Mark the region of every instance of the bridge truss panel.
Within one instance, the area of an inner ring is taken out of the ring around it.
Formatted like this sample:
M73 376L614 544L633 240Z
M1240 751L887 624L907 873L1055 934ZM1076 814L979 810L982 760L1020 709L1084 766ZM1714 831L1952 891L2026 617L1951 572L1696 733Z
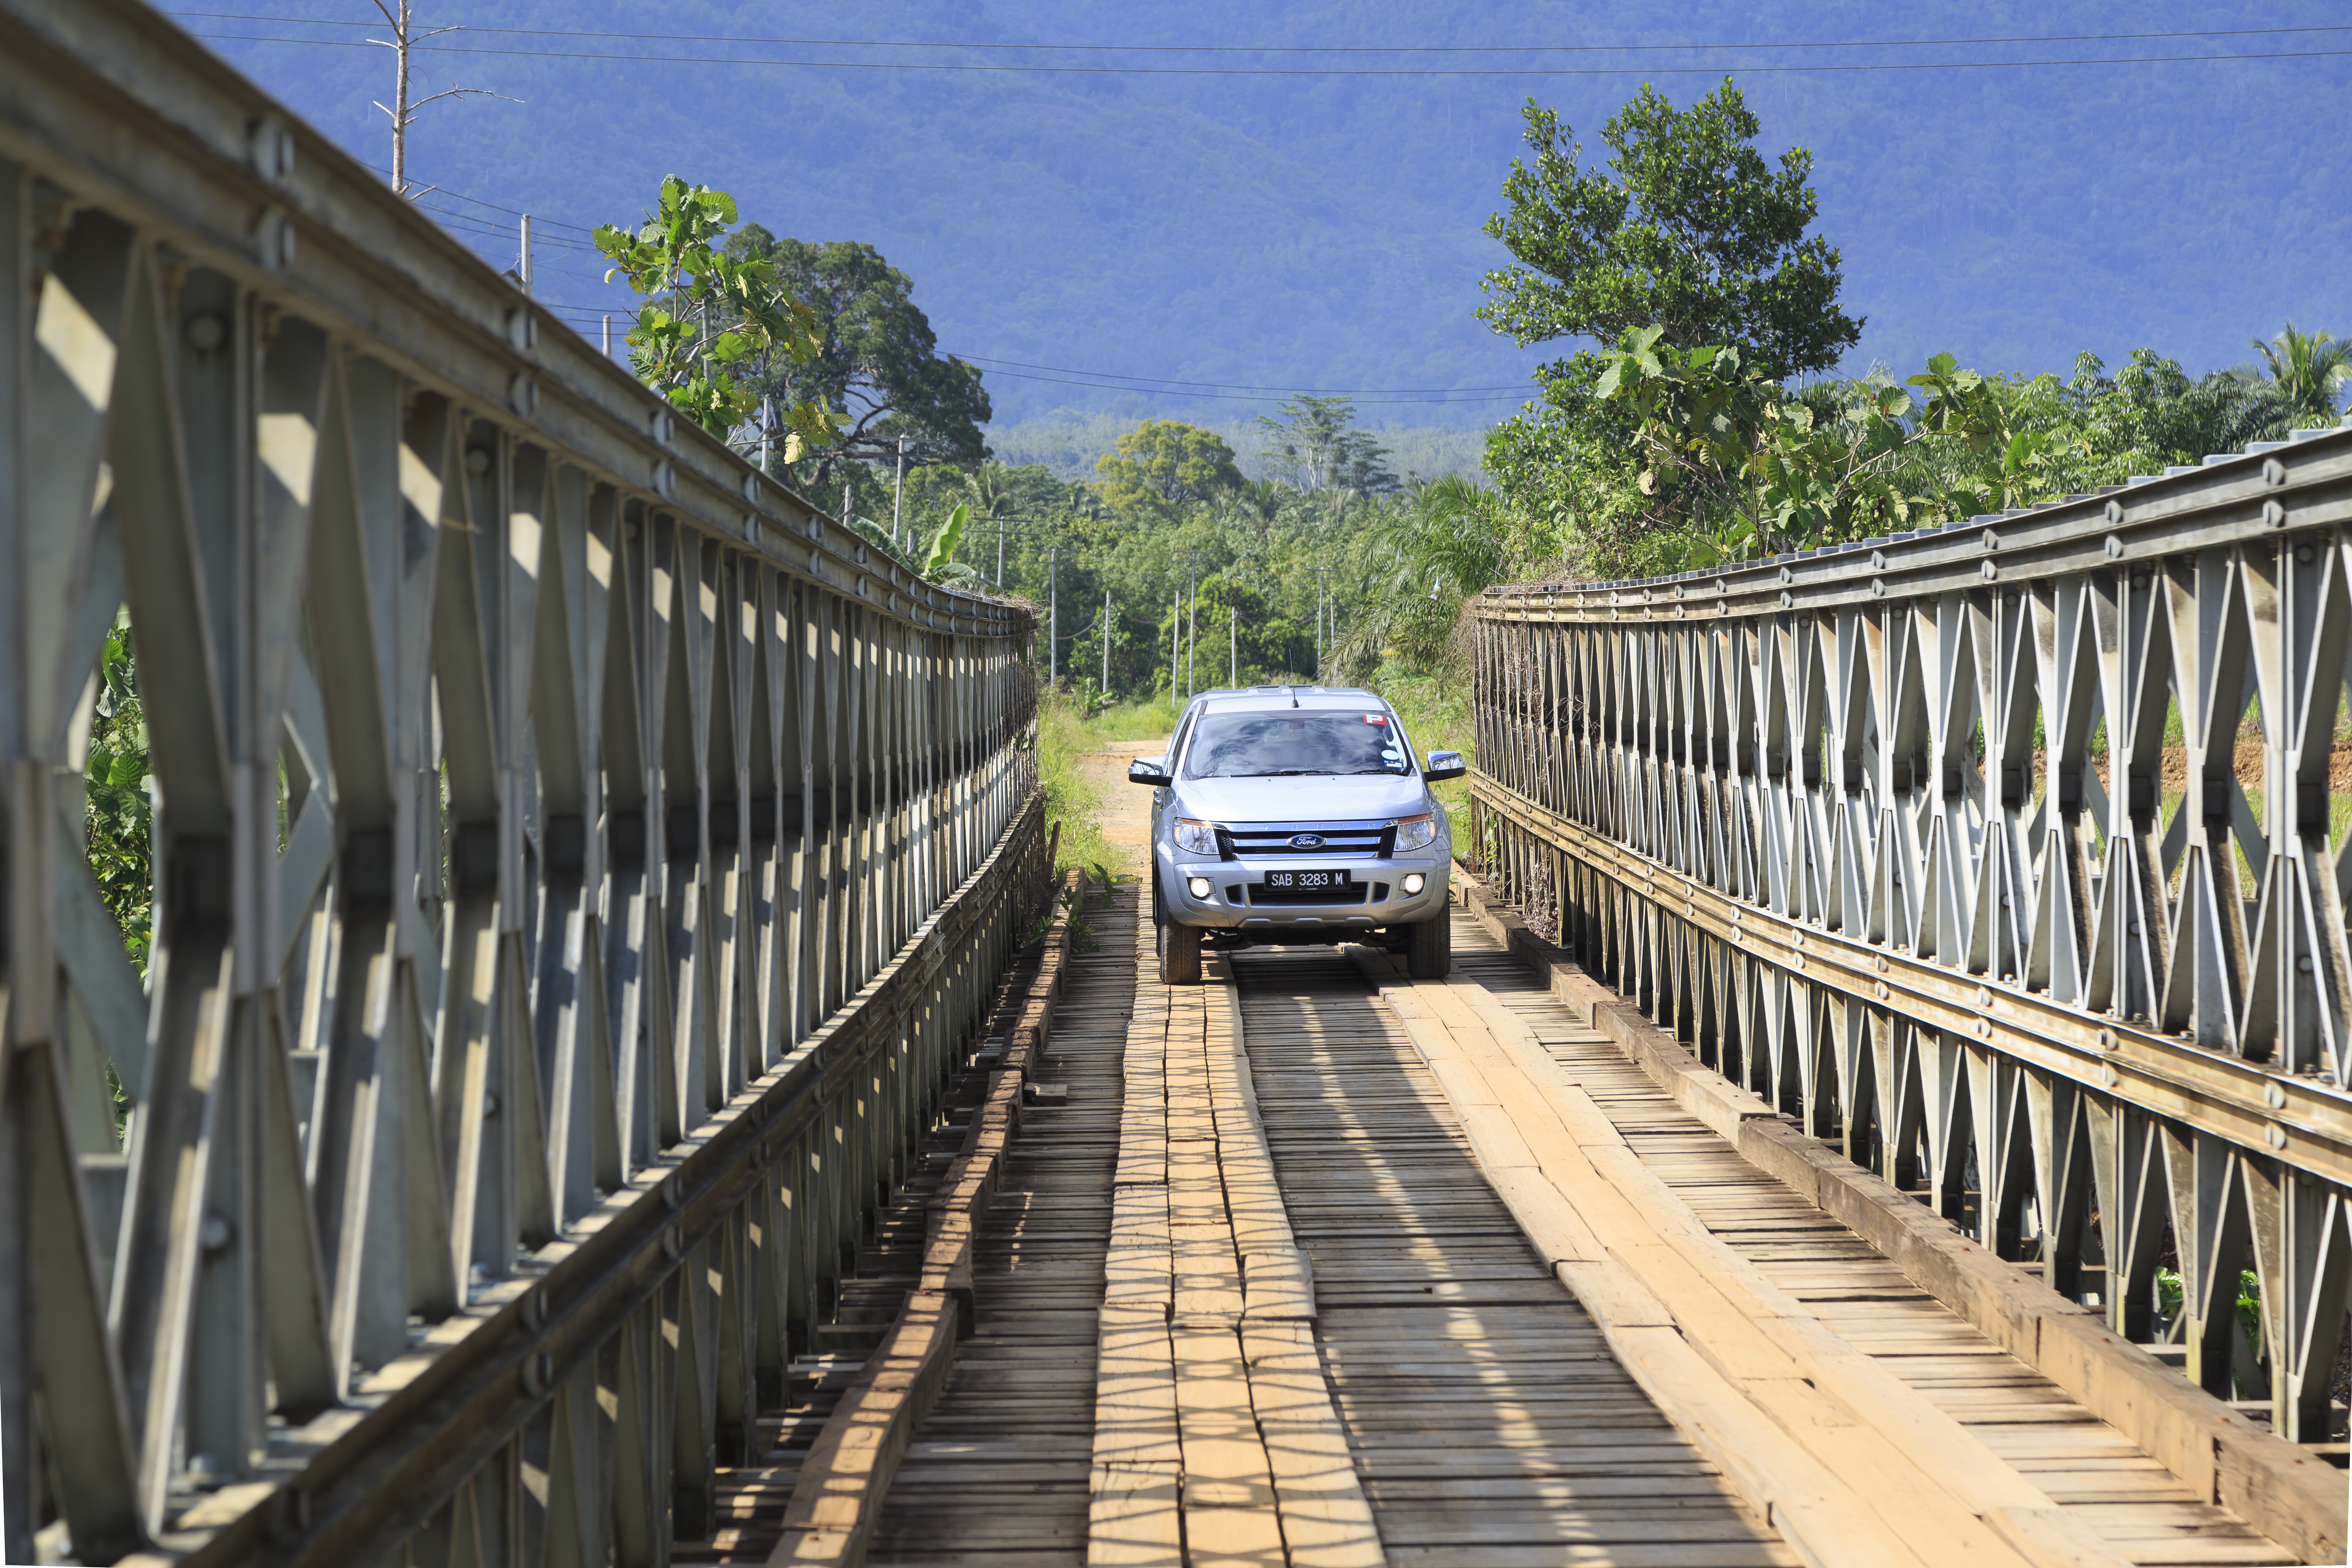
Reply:
M923 584L699 430L152 11L124 0L0 2L0 1559L65 1550L93 1563L157 1546L200 1563L655 1563L712 1525L716 1467L742 1461L878 1205L905 1180L949 1068L1045 884L1023 609ZM153 912L141 974L88 864L84 771L102 649L126 611L152 767Z
M2311 433L2099 494L1925 532L1654 581L1493 589L1473 603L1477 768L1466 844L1534 926L1691 1043L1703 1059L2074 1299L2101 1307L2126 1337L2179 1344L2189 1375L2222 1397L2272 1395L2281 1435L2326 1442L2352 1279L2352 432Z

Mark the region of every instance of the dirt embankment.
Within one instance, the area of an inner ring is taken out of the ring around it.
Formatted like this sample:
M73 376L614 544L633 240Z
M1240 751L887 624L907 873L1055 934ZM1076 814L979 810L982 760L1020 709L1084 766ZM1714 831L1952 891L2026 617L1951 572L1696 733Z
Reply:
M2258 798L2263 783L2264 748L2261 741L2242 741L2233 747L2232 771L2250 798ZM2176 744L2164 747L2160 776L2162 789L2168 794L2186 793L2189 770L2187 747ZM2330 795L2352 795L2352 742L2340 742L2329 752L2328 787ZM2104 752L2094 759L2094 769L2104 789L2108 782L2108 762Z

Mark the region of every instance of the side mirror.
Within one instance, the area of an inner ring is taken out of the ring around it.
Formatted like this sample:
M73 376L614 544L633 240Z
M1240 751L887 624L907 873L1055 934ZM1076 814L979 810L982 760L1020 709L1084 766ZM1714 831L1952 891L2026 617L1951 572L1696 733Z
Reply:
M1138 758L1131 762L1128 773L1128 783L1156 787L1170 786L1173 782L1165 770L1166 762L1165 758Z
M1428 754L1427 763L1423 774L1426 784L1437 784L1465 777L1468 770L1461 752L1450 751L1433 751Z

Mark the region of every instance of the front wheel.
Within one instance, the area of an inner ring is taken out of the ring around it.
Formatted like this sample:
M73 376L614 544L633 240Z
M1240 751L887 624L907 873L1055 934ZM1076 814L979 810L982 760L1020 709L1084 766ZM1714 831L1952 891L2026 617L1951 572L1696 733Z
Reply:
M1451 910L1447 908L1429 919L1409 925L1408 973L1413 980L1437 980L1446 978L1451 970Z
M1181 924L1163 919L1159 930L1160 980L1166 985L1188 985L1200 984L1202 976L1202 929Z

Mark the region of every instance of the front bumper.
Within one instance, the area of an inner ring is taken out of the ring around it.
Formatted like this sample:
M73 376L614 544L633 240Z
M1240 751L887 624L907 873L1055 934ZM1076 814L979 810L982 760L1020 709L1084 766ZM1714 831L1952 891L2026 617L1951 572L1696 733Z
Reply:
M1156 845L1161 896L1168 918L1179 924L1213 930L1277 930L1300 935L1309 930L1363 930L1416 922L1442 913L1447 902L1448 842L1443 835L1432 847L1387 858L1253 858L1244 861L1178 854L1166 841ZM1345 869L1363 895L1352 901L1251 903L1248 889L1274 869ZM1403 879L1417 871L1425 879L1420 893L1402 892ZM1197 876L1211 884L1207 898L1194 897L1188 883Z

